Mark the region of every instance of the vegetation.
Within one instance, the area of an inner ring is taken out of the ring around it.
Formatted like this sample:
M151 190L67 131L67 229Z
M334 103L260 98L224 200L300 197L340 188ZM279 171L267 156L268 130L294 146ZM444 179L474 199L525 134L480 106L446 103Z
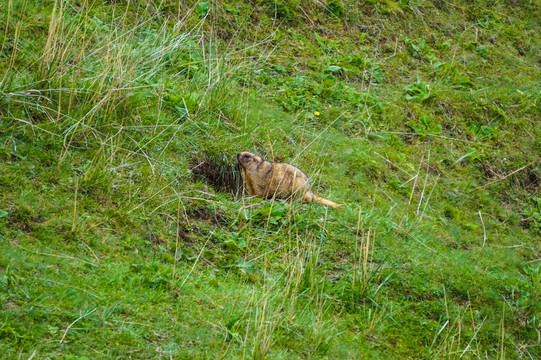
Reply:
M113 1L6 0L0 5L0 354L6 359L35 358L88 359L92 358L415 359L535 359L541 357L541 32L541 4L538 0L516 1L339 0ZM316 204L250 199L243 193L235 156L240 151L254 151L268 159L293 163L310 175L317 193L343 205L341 212Z

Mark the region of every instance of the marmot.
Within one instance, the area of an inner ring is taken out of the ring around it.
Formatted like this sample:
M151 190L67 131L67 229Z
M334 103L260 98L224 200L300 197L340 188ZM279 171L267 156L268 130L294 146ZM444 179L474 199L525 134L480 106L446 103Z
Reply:
M248 191L251 196L256 196L267 199L275 197L278 198L300 197L300 203L309 203L313 201L337 209L341 209L340 205L316 195L311 189L308 177L299 169L291 164L283 163L275 163L267 161L255 154L248 152L242 152L236 156L238 161L241 166L244 179Z

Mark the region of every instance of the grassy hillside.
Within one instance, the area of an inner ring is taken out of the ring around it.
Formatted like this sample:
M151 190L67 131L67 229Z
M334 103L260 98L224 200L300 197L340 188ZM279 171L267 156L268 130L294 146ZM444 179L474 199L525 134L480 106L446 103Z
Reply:
M541 1L487 1L363 0L105 1L8 0L0 2L0 354L7 359L35 358L314 359L538 359L541 355ZM317 194L342 204L342 212L317 205L253 199L244 194L235 156L239 151L257 152L269 160L291 162L309 174Z

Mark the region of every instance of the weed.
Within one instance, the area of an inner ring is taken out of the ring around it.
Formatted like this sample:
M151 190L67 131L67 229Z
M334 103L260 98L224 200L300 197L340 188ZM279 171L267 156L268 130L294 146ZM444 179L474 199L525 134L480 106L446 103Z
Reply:
M198 3L195 9L195 13L201 17L202 17L206 16L209 10L209 2L207 1L202 2Z
M427 115L422 115L417 122L412 120L407 122L406 125L412 128L416 133L421 135L424 134L432 134L437 135L442 132L442 128L440 124L434 124L434 121Z
M404 88L405 95L404 97L407 101L418 102L425 102L430 100L434 98L435 96L434 92L430 88L429 84L425 82L421 81L417 81L417 82L409 85Z
M335 0L331 0L326 2L325 6L328 12L332 15L336 17L340 18L344 16L346 12L344 5L341 1Z

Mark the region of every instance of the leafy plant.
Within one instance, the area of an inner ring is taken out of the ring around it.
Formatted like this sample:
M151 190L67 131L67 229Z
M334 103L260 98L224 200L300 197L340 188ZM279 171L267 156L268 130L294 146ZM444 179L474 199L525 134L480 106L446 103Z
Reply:
M197 14L201 17L203 17L207 15L209 9L210 3L209 1L205 1L198 3L198 4L195 9L196 14Z
M259 209L255 210L249 215L249 219L260 225L264 225L268 223L274 227L283 225L286 221L286 216L289 210L289 207L286 203L278 201L265 201Z
M298 7L300 3L300 0L259 0L257 1L266 3L270 14L279 18L288 20L292 20L296 15Z
M404 97L407 101L416 102L425 102L434 98L435 94L431 90L429 85L425 82L418 80L417 82L406 86L404 89L405 94Z
M483 57L486 58L489 52L488 49L480 45L476 47L477 52Z
M237 232L233 232L226 235L223 245L227 248L228 251L235 253L235 252L239 252L245 249L247 244L245 239Z
M407 121L406 125L413 129L417 134L432 134L437 135L441 133L442 129L441 125L433 120L427 115L423 115L419 117L418 121L413 120Z
M232 14L237 15L240 13L240 7L238 6L233 6L230 4L226 4L225 7L227 12Z
M331 0L326 2L325 7L328 12L334 16L340 18L344 15L346 10L342 1L336 0Z
M493 127L486 125L480 125L476 122L475 121L471 121L469 125L470 129L474 132L479 139L484 140L489 140L493 138L497 133L496 129Z
M405 42L407 46L408 51L414 58L430 60L428 61L433 62L437 61L436 54L436 50L427 44L425 39L422 37L418 39L410 39L406 37Z
M377 83L382 83L384 75L384 70L381 66L371 59L365 58L359 53L354 53L354 54L343 57L340 60L340 65L337 70L343 69L347 75L352 76L362 76L363 80L376 84Z

